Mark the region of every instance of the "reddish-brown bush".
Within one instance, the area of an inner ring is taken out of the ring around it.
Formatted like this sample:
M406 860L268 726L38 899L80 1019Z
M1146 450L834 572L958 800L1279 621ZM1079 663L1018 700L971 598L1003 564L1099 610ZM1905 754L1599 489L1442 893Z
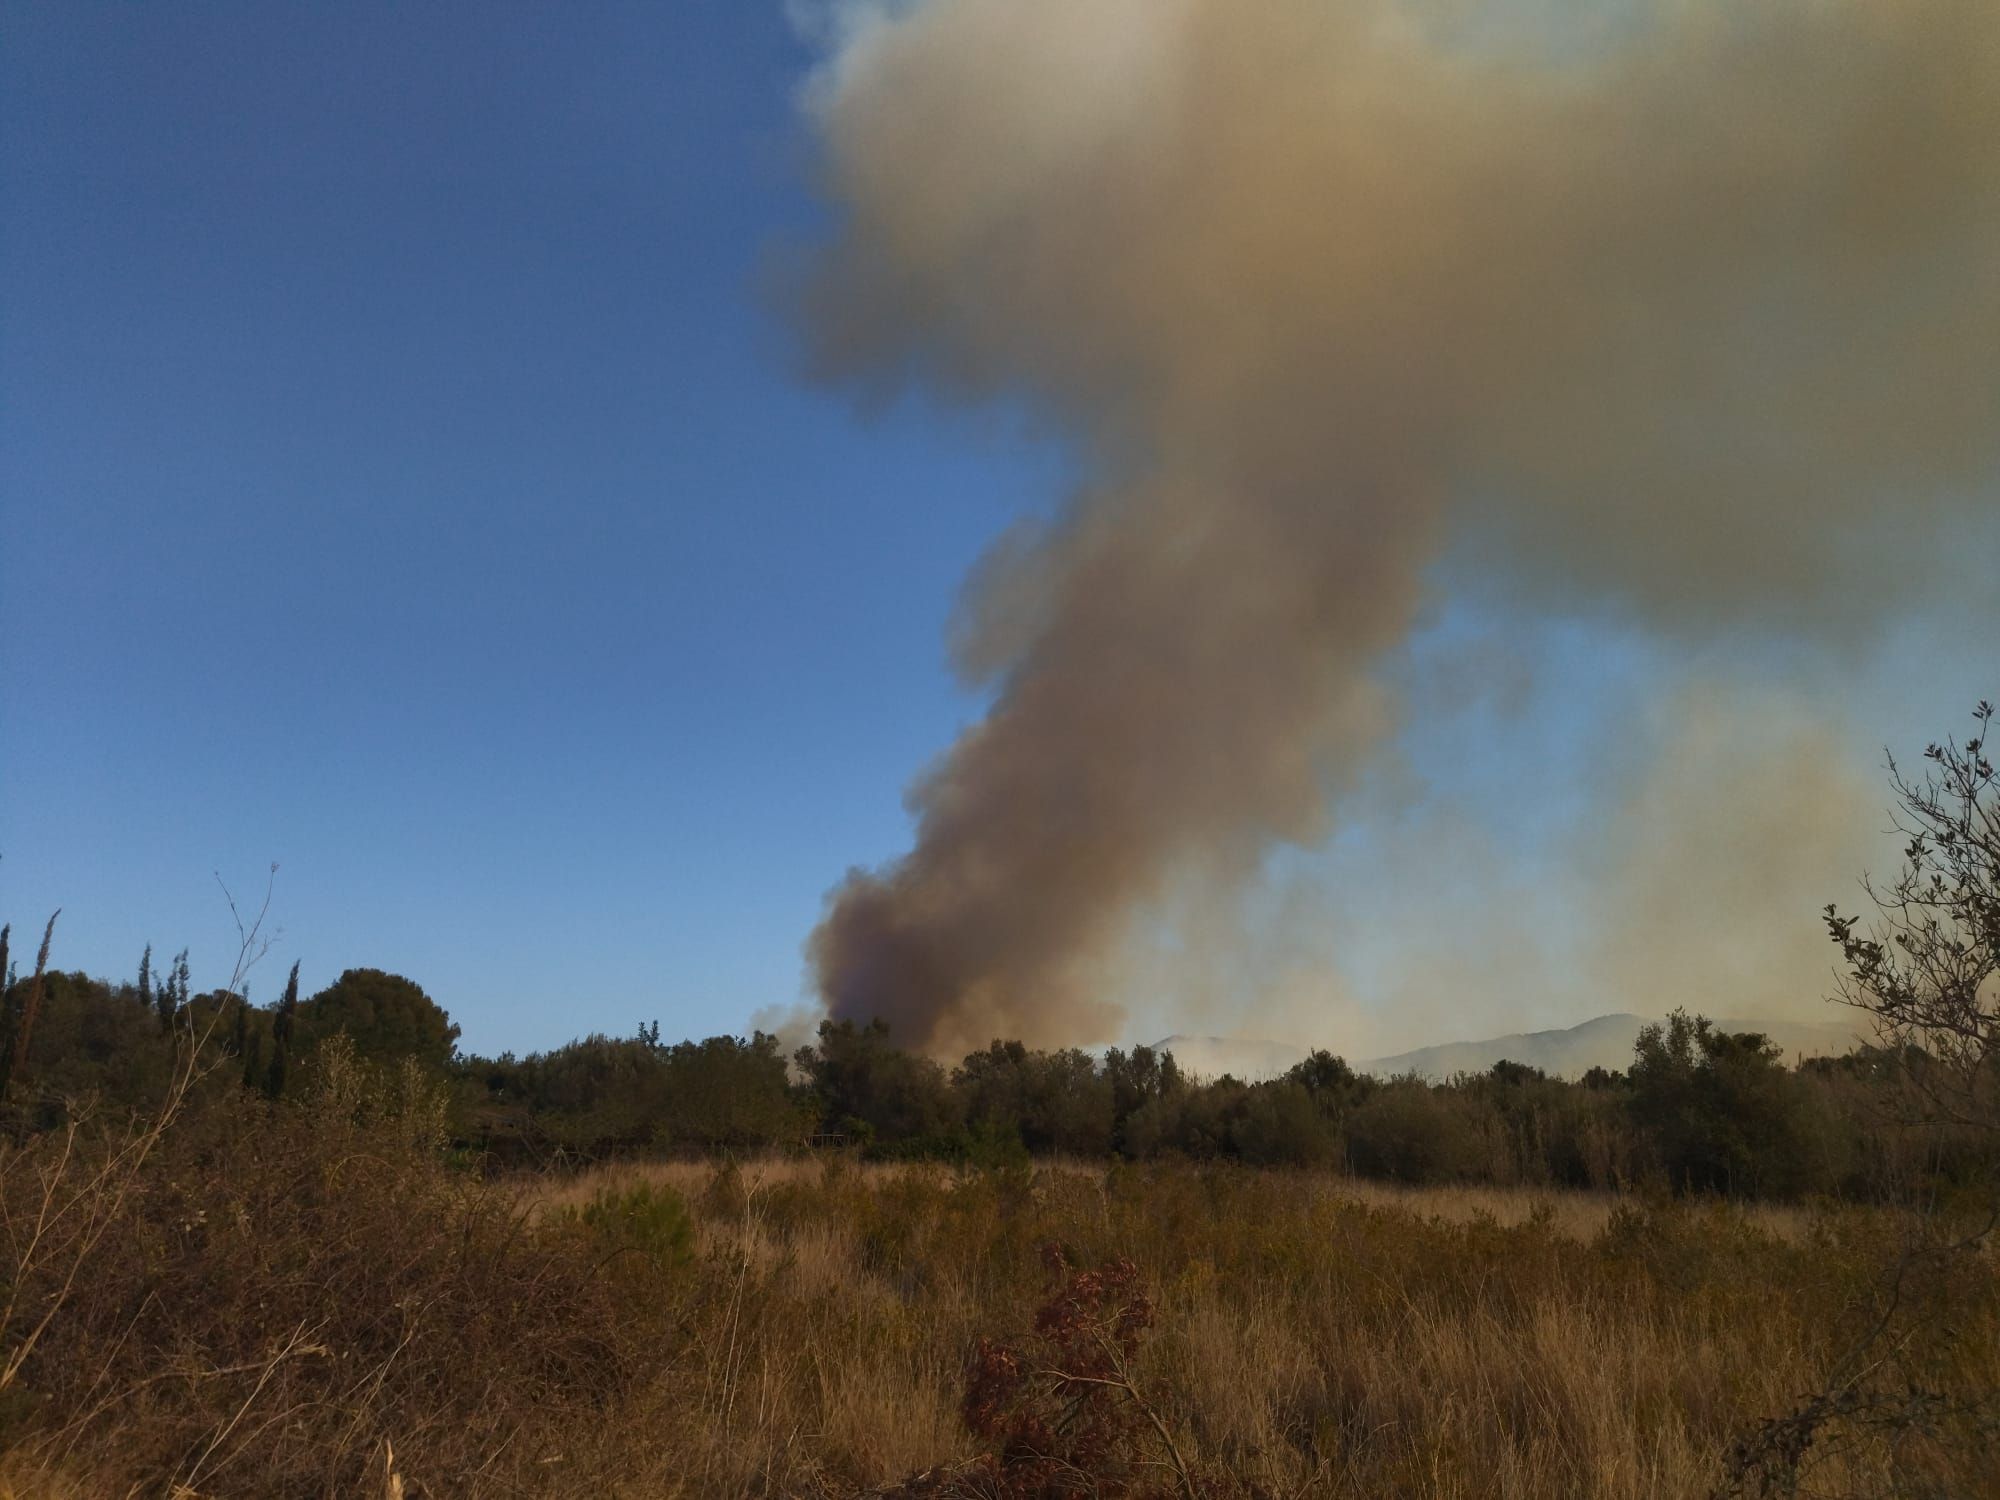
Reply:
M961 1413L968 1431L987 1449L969 1463L916 1476L902 1491L910 1496L975 1494L999 1500L1043 1500L1086 1495L1115 1500L1159 1500L1195 1492L1185 1462L1158 1408L1143 1393L1133 1371L1143 1337L1155 1322L1155 1307L1130 1259L1112 1259L1093 1271L1073 1268L1061 1247L1051 1243L1042 1250L1051 1285L1027 1338L1003 1342L982 1336L969 1363Z

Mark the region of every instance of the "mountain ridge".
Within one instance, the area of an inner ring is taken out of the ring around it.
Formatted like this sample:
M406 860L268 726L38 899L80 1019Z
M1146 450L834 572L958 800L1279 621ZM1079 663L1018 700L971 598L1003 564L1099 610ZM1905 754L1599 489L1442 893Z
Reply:
M1640 1029L1665 1019L1615 1011L1570 1026L1441 1043L1375 1058L1349 1060L1356 1071L1384 1078L1409 1074L1432 1079L1485 1071L1502 1059L1533 1066L1555 1076L1576 1077L1597 1066L1617 1070L1629 1065ZM1210 1078L1226 1073L1248 1081L1277 1077L1316 1048L1284 1040L1216 1037L1177 1033L1151 1045L1172 1053L1185 1073ZM1730 1032L1761 1031L1782 1049L1787 1060L1845 1052L1858 1037L1852 1020L1798 1021L1754 1017L1712 1017L1717 1028Z

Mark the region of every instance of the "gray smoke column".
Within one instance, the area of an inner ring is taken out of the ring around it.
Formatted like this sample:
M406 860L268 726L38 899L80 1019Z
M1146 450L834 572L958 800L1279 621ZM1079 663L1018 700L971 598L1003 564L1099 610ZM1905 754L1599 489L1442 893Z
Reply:
M945 1055L1003 1034L1046 1044L1103 1040L1122 1018L1093 995L1093 967L1163 884L1190 865L1244 874L1273 843L1322 837L1330 789L1365 760L1390 723L1370 668L1408 633L1436 559L1476 552L1492 581L1530 602L1611 604L1670 632L1868 630L1923 583L1925 548L1989 512L2000 439L2000 7L1987 0L1690 0L1631 8L1581 45L1467 32L1451 9L1362 0L934 0L849 11L810 101L840 228L815 261L802 309L820 374L869 389L915 381L958 400L1026 400L1075 442L1088 477L1056 523L1006 538L971 580L953 646L965 677L996 689L992 711L912 787L916 846L893 866L847 878L809 949L830 1012L889 1020L901 1040Z

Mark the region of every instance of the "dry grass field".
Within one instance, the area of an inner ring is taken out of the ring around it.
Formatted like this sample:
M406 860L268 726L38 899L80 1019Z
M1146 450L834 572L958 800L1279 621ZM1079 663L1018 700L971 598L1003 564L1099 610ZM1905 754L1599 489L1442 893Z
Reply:
M1783 1411L1816 1385L1875 1304L1873 1270L1894 1253L1896 1217L1877 1210L1634 1204L1599 1195L1467 1187L1401 1190L1332 1175L1047 1165L1028 1179L959 1179L939 1171L778 1160L725 1171L691 1163L616 1168L523 1190L541 1212L654 1183L697 1203L697 1265L740 1281L707 1345L730 1352L703 1385L715 1422L702 1448L697 1491L781 1493L877 1483L970 1451L958 1412L964 1352L980 1335L1019 1327L1037 1296L1035 1245L1054 1239L1081 1261L1127 1256L1158 1299L1159 1322L1143 1353L1142 1376L1208 1483L1258 1494L1418 1494L1444 1496L1695 1496L1715 1489L1731 1442L1754 1418ZM1983 1301L1961 1305L1968 1376L2000 1377L1991 1279ZM1885 1453L1860 1450L1816 1476L1819 1485L1881 1493L1891 1480Z
M423 1103L337 1074L297 1106L226 1096L189 1111L132 1171L108 1154L119 1138L33 1141L0 1161L8 1261L0 1492L10 1496L588 1496L1149 1495L1696 1496L1722 1485L1733 1442L1856 1367L1841 1360L1886 1308L1908 1216L1859 1206L1782 1209L1471 1188L1402 1191L1329 1174L1176 1164L985 1171L863 1165L844 1157L623 1166L576 1175L482 1181L439 1156ZM2000 1388L2000 1291L1990 1259L1973 1254L1901 1281L1889 1322L1900 1356L1853 1387L1967 1392ZM1806 1493L1991 1493L1978 1423L1945 1404L1913 1427L1876 1431L1855 1406L1814 1432ZM1028 1391L1092 1394L1104 1430L1067 1478L1007 1466L992 1435L1010 1407L974 1436L967 1370L1003 1366L1014 1350ZM1049 1385L1057 1345L1047 1308L1069 1274L1070 1301L1123 1339L1098 1386Z

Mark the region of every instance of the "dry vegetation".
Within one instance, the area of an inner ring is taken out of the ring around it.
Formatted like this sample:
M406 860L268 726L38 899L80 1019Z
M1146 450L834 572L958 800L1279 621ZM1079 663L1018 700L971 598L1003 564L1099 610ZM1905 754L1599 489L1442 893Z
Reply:
M1328 1175L1165 1164L956 1173L940 1167L865 1166L843 1157L613 1168L574 1177L483 1182L439 1153L437 1102L409 1075L373 1074L334 1048L297 1101L199 1090L136 1164L128 1131L35 1137L0 1159L8 1281L5 1351L20 1358L0 1392L1 1490L16 1495L318 1496L389 1491L388 1451L406 1495L858 1495L1198 1494L1695 1495L1718 1486L1734 1440L1818 1388L1881 1309L1908 1217L1887 1209L1785 1210L1475 1188L1399 1191ZM1110 1434L1070 1488L1010 1465L967 1426L968 1363L1019 1357L1022 1378L994 1401L1009 1422L1069 1399L1059 1359L1029 1337L1037 1309L1061 1288L1043 1261L1052 1244L1078 1269L1125 1263L1144 1316L1106 1304L1130 1326L1129 1384L1092 1387ZM2000 1388L2000 1287L1983 1252L1906 1283L1894 1315L1930 1389L1948 1394ZM1972 1493L1992 1483L1979 1461L1979 1414L1945 1412L1896 1444L1844 1429L1811 1477L1836 1492Z

